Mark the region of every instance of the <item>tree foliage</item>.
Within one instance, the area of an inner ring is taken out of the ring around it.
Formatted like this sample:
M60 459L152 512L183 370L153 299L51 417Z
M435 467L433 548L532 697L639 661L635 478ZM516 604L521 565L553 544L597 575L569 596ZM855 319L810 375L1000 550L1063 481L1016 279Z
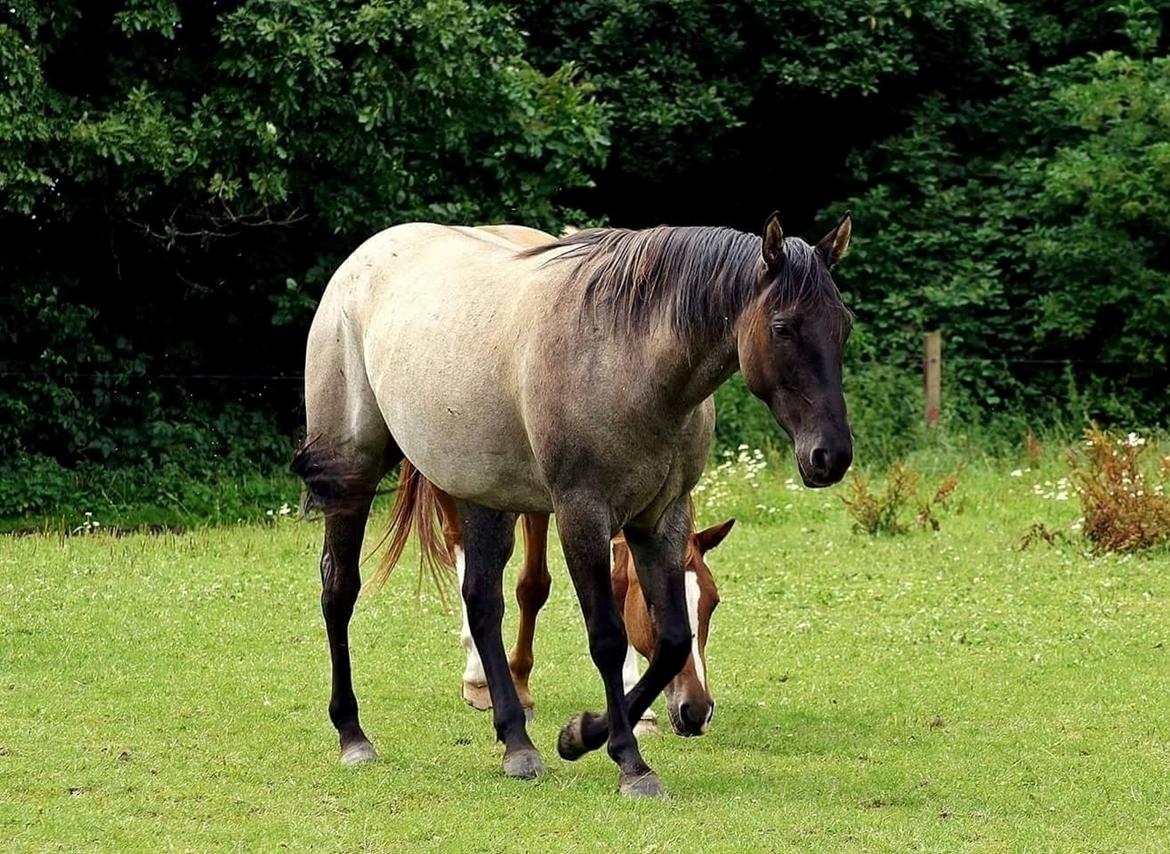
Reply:
M841 275L866 319L858 343L859 358L910 365L918 358L917 342L923 329L944 328L951 369L974 404L986 411L1008 403L1026 406L1039 417L1094 416L1155 422L1169 411L1157 391L1167 381L1167 345L1170 341L1170 257L1166 252L1166 149L1170 142L1166 59L1127 55L1111 50L1052 63L1018 63L1004 72L999 90L988 99L957 102L938 92L911 113L909 128L854 156L852 172L860 189L851 198L860 222L873 223L878 232L863 240Z
M867 432L909 436L922 331L944 329L949 401L975 420L1013 409L1037 418L1092 417L1150 423L1166 418L1170 319L1170 66L1163 22L1170 13L1166 0L1089 4L1063 0L795 0L652 0L303 0L48 0L12 0L0 18L0 279L0 469L17 457L152 463L181 445L213 455L275 456L280 442L242 442L241 434L292 430L304 329L322 287L340 258L373 231L402 220L521 222L548 229L589 220L625 225L700 222L754 229L777 206L789 232L817 236L848 206L856 217L854 251L838 275L859 318L848 365L854 411ZM724 393L720 441L772 436L765 415L734 387Z
M556 202L563 189L588 185L606 147L602 110L568 64L542 74L523 58L524 42L505 8L470 0L176 2L147 0L113 3L15 2L0 33L5 89L0 94L0 182L5 240L0 266L6 286L0 298L0 453L39 451L63 458L152 458L171 441L165 426L179 417L213 423L223 401L244 398L249 405L293 407L285 387L267 388L265 378L297 371L296 351L316 297L339 258L369 234L398 221L518 221L555 229L567 213Z

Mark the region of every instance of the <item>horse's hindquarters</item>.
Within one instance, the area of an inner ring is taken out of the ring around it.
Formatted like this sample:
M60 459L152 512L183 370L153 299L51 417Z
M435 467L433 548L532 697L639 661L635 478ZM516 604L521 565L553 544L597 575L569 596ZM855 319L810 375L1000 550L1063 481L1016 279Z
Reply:
M518 374L534 309L521 275L532 263L516 260L509 249L445 227L410 225L392 229L356 263L368 282L362 321L362 357L377 407L401 451L437 486L452 495L497 509L549 512L552 505L531 449L521 409Z

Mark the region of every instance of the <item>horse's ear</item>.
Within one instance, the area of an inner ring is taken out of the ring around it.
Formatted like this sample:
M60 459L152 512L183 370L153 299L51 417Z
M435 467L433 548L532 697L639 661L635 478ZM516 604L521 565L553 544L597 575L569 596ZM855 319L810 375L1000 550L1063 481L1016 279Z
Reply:
M827 234L817 243L816 248L827 267L831 269L836 266L848 251L851 237L852 223L850 212L846 211L842 219L836 227Z
M774 273L778 271L783 264L785 255L784 237L778 212L772 212L765 224L762 237L762 257L769 271Z
M720 524L700 531L695 534L701 552L705 553L715 548L727 537L735 523L736 519L732 518Z

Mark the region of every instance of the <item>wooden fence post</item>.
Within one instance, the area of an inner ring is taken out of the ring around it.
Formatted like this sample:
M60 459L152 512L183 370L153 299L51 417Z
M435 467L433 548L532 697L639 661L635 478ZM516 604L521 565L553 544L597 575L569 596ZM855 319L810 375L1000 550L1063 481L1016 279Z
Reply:
M925 401L925 419L928 426L937 426L939 422L941 402L941 357L942 343L941 332L935 331L924 334L924 379Z

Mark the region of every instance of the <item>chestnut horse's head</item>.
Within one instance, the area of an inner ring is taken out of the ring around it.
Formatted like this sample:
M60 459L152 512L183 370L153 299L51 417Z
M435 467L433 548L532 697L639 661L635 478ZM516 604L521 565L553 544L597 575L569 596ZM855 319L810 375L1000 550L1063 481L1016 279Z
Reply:
M685 593L692 638L692 650L682 669L665 689L668 713L672 727L679 736L696 736L705 733L714 715L715 703L710 691L706 658L706 648L712 615L720 600L715 580L705 560L706 553L718 546L729 533L736 520L730 519L721 524L690 534L685 567ZM624 588L624 618L629 641L642 656L648 659L652 658L657 638L653 622L639 585L629 549L622 540L614 543L614 569L615 591L619 596Z
M830 272L849 248L852 224L849 214L813 247L799 238L785 238L776 213L765 224L755 298L741 316L737 331L737 346L740 368L750 391L768 405L779 425L792 437L799 471L806 487L824 487L840 481L852 462L852 441L842 389L842 358L851 325L851 315L843 302Z

